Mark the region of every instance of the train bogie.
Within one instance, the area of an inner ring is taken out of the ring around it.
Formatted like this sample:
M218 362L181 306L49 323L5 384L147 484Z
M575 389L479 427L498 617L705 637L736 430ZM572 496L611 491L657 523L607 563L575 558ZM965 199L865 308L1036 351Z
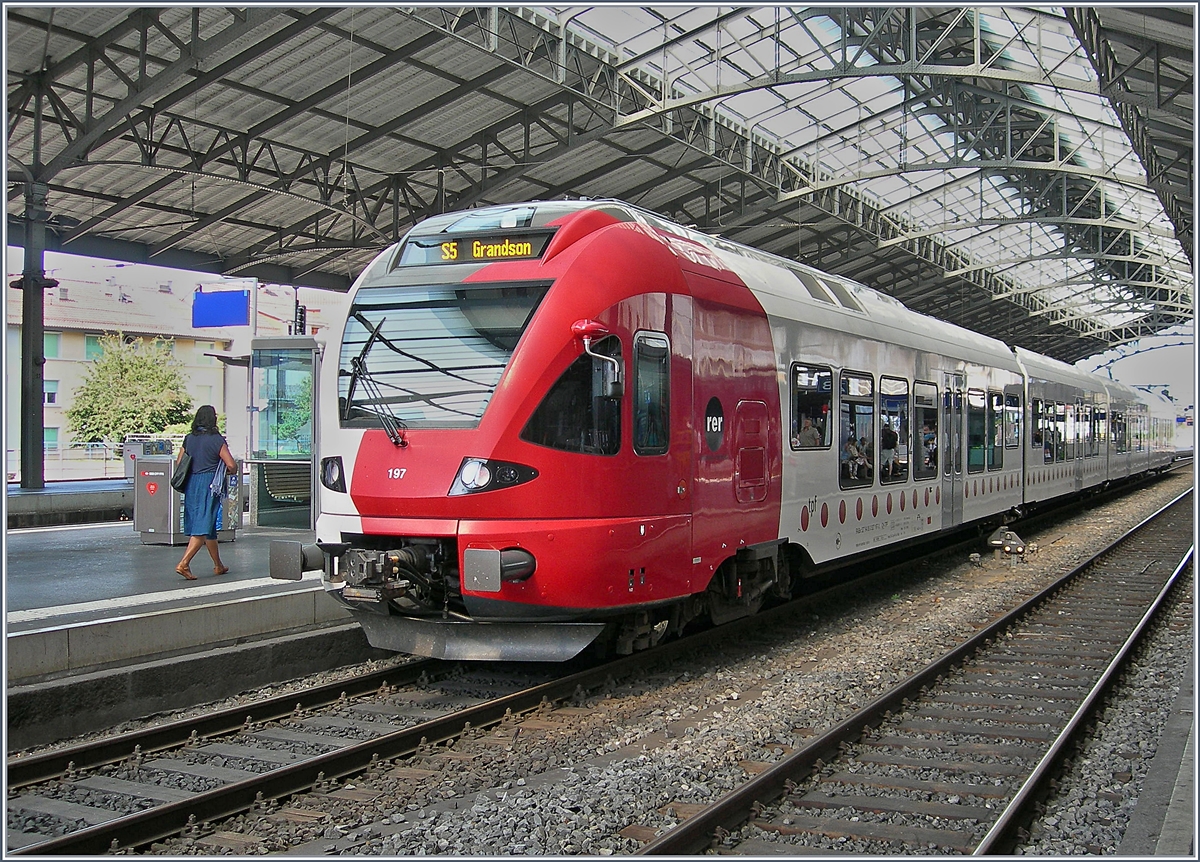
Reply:
M318 548L287 556L287 577L316 562L324 566L326 590L354 612L373 645L447 658L562 660L597 642L624 652L653 644L701 617L719 623L748 614L828 566L966 523L1005 519L1036 503L1162 464L1156 444L1163 428L1140 394L909 310L895 300L828 274L680 227L621 203L558 202L499 207L432 218L377 258L355 283L342 339L326 351L321 391L337 395L319 408Z

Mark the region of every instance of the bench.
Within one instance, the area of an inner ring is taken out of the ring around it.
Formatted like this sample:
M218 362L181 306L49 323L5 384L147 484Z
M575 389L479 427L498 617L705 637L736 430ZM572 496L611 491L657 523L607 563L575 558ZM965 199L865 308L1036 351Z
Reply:
M311 500L312 492L311 465L295 463L263 463L258 466L262 472L264 484L268 493L273 499L298 503L308 505Z

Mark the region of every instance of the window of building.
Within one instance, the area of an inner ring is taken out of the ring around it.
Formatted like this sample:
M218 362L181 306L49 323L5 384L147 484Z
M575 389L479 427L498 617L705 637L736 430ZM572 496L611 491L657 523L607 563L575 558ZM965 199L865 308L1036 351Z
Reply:
M878 467L881 481L885 483L901 482L907 480L911 457L911 429L909 419L909 386L906 380L884 376L880 378L880 457Z
M668 451L670 433L669 420L670 347L666 335L656 333L638 333L634 340L633 422L634 450L639 455L663 454Z
M43 435L44 447L45 451L57 451L59 447L59 427L45 427Z
M914 454L912 460L912 469L914 477L918 479L929 479L937 476L938 451L937 422L938 402L937 389L934 384L915 382L913 386L914 409L913 416L913 423L918 435L914 445Z
M57 403L57 397L59 389L59 381L55 380L43 380L44 404L49 405L53 405Z
M43 351L44 357L48 359L53 359L60 358L61 344L61 333L57 332L44 332L43 340L44 344Z
M1003 422L1004 418L1003 401L1003 394L992 391L987 394L987 469L992 470L1002 469L1003 464Z
M1020 448L1022 413L1021 409L1020 396L1016 394L1005 394L1005 411L1004 444L1006 448Z
M209 341L196 341L194 347L194 364L209 366L214 365L216 361L214 357L206 354L215 351L216 347L215 342Z
M791 373L791 430L791 448L827 448L830 444L831 427L829 422L832 402L832 372L830 367L794 364Z
M103 357L103 348L100 341L100 336L96 335L85 335L85 345L84 358L88 361L93 361Z
M874 432L874 389L873 378L868 375L854 372L842 372L840 387L840 420L838 437L840 448L840 481L843 488L871 486L875 469Z

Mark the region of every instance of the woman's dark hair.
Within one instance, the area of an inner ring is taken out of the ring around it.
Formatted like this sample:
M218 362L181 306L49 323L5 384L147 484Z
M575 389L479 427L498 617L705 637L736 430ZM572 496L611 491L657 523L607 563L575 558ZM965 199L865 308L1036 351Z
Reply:
M216 412L214 407L210 405L204 405L199 408L196 413L192 425L191 434L218 433Z

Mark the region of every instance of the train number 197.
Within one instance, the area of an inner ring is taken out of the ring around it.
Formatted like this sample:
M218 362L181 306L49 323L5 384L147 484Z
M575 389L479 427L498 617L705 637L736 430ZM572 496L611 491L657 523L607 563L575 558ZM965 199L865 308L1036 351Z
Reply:
M402 479L406 472L406 468L389 468L387 472L389 479Z

